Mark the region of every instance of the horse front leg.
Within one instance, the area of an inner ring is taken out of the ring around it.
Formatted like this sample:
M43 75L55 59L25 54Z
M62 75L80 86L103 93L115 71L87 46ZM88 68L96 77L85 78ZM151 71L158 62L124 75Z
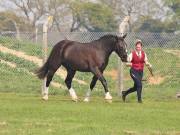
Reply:
M95 75L100 81L104 88L105 92L105 99L108 100L112 100L112 98L111 94L110 94L108 89L106 80L103 75L102 73L98 68L97 66L96 68L92 68L92 71Z
M89 88L87 92L86 91L86 95L84 101L85 102L89 102L90 98L91 92L96 84L97 80L98 80L97 76L94 75L91 82L90 86L90 90Z
M99 79L101 82L104 88L105 92L105 99L108 100L112 100L112 97L108 90L107 83L103 75L100 77L99 78Z

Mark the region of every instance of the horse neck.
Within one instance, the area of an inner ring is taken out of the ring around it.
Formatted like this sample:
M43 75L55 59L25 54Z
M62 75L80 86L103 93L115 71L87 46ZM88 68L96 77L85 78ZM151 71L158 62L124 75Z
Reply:
M104 42L103 44L102 42L102 47L107 56L110 56L112 52L113 52L115 47L115 43L111 42Z

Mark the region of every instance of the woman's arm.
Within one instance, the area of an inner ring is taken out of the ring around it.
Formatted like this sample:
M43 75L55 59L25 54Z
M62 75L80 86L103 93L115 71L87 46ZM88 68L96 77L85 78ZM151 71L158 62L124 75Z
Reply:
M153 66L149 63L146 53L145 54L145 65L151 67Z

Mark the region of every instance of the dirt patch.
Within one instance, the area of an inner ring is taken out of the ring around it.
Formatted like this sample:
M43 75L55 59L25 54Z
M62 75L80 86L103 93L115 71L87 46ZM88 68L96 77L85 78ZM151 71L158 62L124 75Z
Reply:
M117 80L118 78L118 70L113 69L109 71L105 71L104 74L111 77L113 80Z
M8 53L24 59L32 62L38 65L38 66L42 66L43 61L41 61L43 60L35 56L31 56L26 54L23 52L10 49L1 45L0 46L0 51L4 53ZM64 70L60 69L57 69L59 70L55 73L63 79L65 79L67 74L68 73ZM87 83L82 80L80 80L76 78L75 78L72 80L79 82L77 83L86 85Z
M24 59L32 62L38 65L39 66L43 65L42 64L42 59L39 58L34 56L27 55L23 52L10 49L1 45L0 46L0 51L4 53L8 53L16 56Z
M180 50L164 50L165 52L170 53L180 58Z
M124 130L123 132L128 135L136 135L137 133L138 132L128 130Z
M9 125L6 123L8 122L3 121L1 122L0 120L0 127L5 126Z
M16 64L11 62L5 61L1 59L0 58L0 63L6 64L7 65L13 68L16 68Z
M148 79L148 83L153 85L157 85L162 83L165 79L165 77L162 77L157 75L153 77L149 77Z
M180 63L176 63L177 68L180 68Z
M144 80L147 80L148 83L152 85L158 85L162 83L165 79L166 78L158 75L157 75L153 77L151 77L151 76ZM113 80L117 80L118 78L118 70L114 69L109 71L104 72L105 75L110 76ZM129 76L125 76L124 74L124 80L131 80L131 77Z
M104 74L111 77L113 80L118 80L118 78L119 74L118 76L119 73L117 69L113 69L109 71L105 71ZM131 79L130 75L125 75L124 73L123 78L123 80L131 80Z
M63 85L59 83L53 81L52 80L51 85L57 88L60 88L65 89L67 88Z

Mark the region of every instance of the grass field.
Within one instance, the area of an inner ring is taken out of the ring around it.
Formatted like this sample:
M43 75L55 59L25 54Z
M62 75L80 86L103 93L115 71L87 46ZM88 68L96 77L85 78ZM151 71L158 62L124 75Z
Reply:
M67 135L93 135L91 134L100 135L124 135L128 134L143 135L180 135L180 107L180 101L174 100L169 101L165 102L157 101L152 101L146 100L143 104L139 104L132 102L124 103L118 98L114 99L113 103L107 103L101 98L97 97L93 97L92 102L88 103L79 102L75 103L73 102L65 96L54 96L49 98L51 99L47 102L42 101L39 96L30 94L31 95L26 94L0 93L0 135L12 135L16 134L21 135L28 135L33 134L43 135L47 134L60 135L60 134Z
M143 90L143 104L138 104L136 100L136 93L135 93L127 97L127 103L123 103L120 97L117 96L117 81L113 80L111 76L106 75L107 82L113 96L113 103L108 103L104 101L104 97L103 88L99 82L92 94L92 98L90 103L86 103L82 102L86 90L90 86L86 85L81 85L74 81L73 86L77 91L78 96L80 97L81 101L75 103L71 101L68 92L64 89L51 86L50 89L50 96L49 101L45 102L41 100L41 81L36 78L32 73L38 66L30 61L18 57L11 54L0 52L0 59L6 61L16 64L15 69L3 63L0 63L0 135L37 135L50 135L48 134L57 135L106 135L180 135L180 100L175 98L176 93L180 91L180 70L179 65L180 61L179 57L169 53L166 53L162 48L148 48L146 50L154 69L154 73L165 79L160 83L155 85L144 81ZM21 42L6 38L0 38L0 44L8 48L24 52L29 55L40 57L42 55L40 47L31 43ZM124 72L125 79L124 84L125 88L129 87L133 84L129 76L129 69L125 67ZM117 68L117 59L115 54L110 59L107 71L113 70ZM92 75L88 74L78 73L75 77L85 81L89 84ZM58 76L55 76L54 81L59 82L64 85L64 80ZM147 69L145 71L145 78L149 77ZM173 68L177 66L177 70Z

